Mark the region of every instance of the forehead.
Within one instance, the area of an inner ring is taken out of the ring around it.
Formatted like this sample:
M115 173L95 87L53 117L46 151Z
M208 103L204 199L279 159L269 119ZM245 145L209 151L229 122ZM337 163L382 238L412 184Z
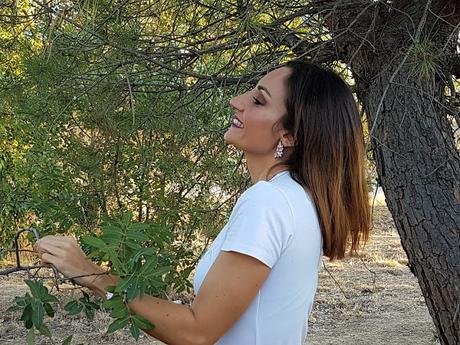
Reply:
M270 94L272 99L279 99L284 100L286 95L286 91L287 79L292 71L286 67L281 67L270 72L260 79L258 85L262 86L267 89Z

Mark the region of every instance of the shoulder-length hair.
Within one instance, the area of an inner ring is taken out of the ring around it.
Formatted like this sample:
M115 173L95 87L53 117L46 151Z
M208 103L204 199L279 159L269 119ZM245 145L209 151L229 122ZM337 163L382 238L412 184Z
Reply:
M370 224L370 209L365 164L365 147L362 124L358 109L352 93L346 82L333 71L309 62L291 61L285 65L292 71L287 80L287 97L286 102L287 114L278 121L295 139L291 154L280 164L287 165L292 177L308 191L314 202L318 214L323 240L323 254L332 260L343 258L350 241L351 245L350 255L356 254L361 242L364 246L368 239Z

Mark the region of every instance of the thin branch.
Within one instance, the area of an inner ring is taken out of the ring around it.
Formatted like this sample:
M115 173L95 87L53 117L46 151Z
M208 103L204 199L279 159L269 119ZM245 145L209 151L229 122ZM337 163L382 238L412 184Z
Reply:
M49 268L49 266L43 265L33 265L35 266L30 266L12 267L4 270L0 270L0 276L4 275L8 276L7 275L17 272L24 271L29 271L33 269L48 268Z
M335 283L339 288L342 293L346 299L350 299L350 297L346 295L345 291L343 289L339 283L331 273L327 267L326 266L324 260L322 260L323 266L326 271L333 280Z

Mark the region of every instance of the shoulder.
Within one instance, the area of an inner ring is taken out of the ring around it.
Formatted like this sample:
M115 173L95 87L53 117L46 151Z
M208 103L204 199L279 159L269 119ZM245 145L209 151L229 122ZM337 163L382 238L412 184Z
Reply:
M245 207L253 205L259 208L271 209L281 211L285 211L289 208L289 204L285 195L278 187L269 182L265 181L259 181L246 190L240 197L237 203L236 208L241 207Z

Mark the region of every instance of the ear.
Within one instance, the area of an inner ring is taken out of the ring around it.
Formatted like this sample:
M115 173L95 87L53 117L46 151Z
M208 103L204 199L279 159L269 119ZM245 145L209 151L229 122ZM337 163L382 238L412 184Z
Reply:
M280 139L284 147L293 147L295 143L295 141L293 137L288 131L284 130L281 134L281 138Z

